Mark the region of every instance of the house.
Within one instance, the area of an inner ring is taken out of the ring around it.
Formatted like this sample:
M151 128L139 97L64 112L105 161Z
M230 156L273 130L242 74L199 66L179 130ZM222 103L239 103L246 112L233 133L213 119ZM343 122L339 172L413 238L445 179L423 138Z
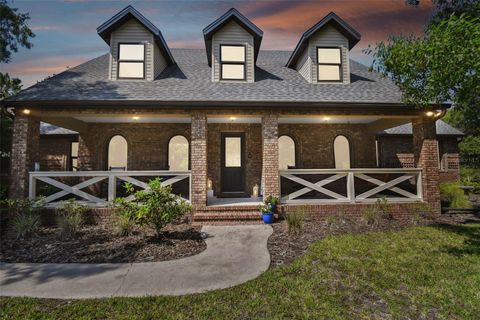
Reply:
M39 83L4 101L6 106L15 108L10 191L12 197L36 196L41 185L49 185L56 189L47 196L48 205L53 206L72 195L94 207L104 207L121 193L121 182L126 181L145 189L147 180L158 176L177 193L189 199L194 207L194 221L206 221L258 219L256 203L268 195L281 197L281 211L300 205L315 213L324 214L343 210L352 214L360 213L381 197L387 197L393 214L401 216L411 213L410 204L423 200L436 213L440 213L439 178L439 162L435 123L450 105L433 105L426 111L402 103L400 90L389 80L350 59L350 51L360 40L361 34L333 12L322 18L302 35L293 51L269 51L260 49L264 35L261 29L235 9L231 9L203 29L205 49L170 49L158 28L132 7L128 6L97 28L98 36L109 45L109 52ZM77 171L39 171L40 121L78 132L78 151L75 146ZM376 138L377 132L410 122L412 127L413 164L410 168L377 166Z

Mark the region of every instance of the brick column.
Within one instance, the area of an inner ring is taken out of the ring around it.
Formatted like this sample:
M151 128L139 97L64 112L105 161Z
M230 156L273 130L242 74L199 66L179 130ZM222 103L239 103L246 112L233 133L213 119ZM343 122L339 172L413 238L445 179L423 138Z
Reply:
M432 119L420 118L420 119L412 119L414 157L415 167L422 169L422 184L423 198L430 206L434 214L440 214L441 210L439 186L439 164L435 121Z
M39 146L40 124L39 120L31 116L27 116L22 114L17 114L14 119L12 139L11 165L10 172L10 198L22 198L28 196L29 171L34 170L34 163L39 161Z
M194 208L205 207L207 204L207 118L205 114L199 113L194 113L191 118L191 174L192 178L191 185L191 202Z
M280 196L279 158L278 143L278 115L271 114L262 117L262 148L263 152L262 161L262 172L263 194L264 198L270 195L278 197Z

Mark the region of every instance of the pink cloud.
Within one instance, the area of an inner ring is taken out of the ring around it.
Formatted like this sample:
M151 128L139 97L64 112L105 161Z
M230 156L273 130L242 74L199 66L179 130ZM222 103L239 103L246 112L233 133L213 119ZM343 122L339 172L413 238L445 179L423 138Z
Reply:
M36 25L31 27L31 30L36 31L57 31L62 30L62 27L55 25Z

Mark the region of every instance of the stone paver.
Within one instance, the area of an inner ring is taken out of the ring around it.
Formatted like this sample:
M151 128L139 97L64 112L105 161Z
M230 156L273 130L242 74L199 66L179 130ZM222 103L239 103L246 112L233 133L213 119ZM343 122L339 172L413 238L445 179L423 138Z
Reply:
M271 226L261 225L248 225L244 226L207 226L202 229L208 234L207 249L200 254L182 259L162 262L137 263L73 264L0 263L0 296L23 296L45 298L72 299L79 298L97 298L117 296L176 295L197 293L234 286L255 278L269 268L270 256L267 249L267 239L273 232Z

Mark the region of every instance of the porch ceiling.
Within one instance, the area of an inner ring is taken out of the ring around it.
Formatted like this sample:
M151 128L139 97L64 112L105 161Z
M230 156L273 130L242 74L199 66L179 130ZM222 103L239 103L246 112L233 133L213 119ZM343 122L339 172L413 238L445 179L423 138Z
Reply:
M320 115L318 116L299 117L293 116L287 116L279 118L279 123L282 124L369 124L385 122L402 124L410 122L412 118L389 116L347 116L325 115Z

